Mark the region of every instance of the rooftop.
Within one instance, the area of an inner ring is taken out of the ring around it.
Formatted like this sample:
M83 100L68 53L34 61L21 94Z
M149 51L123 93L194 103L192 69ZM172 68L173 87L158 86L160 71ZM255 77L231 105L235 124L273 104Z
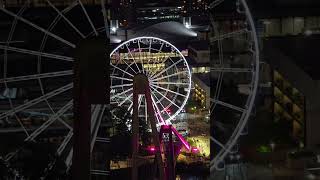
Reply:
M294 62L297 65L304 71L313 79L316 80L320 80L319 65L320 58L319 49L320 35L304 36L306 35L300 35L298 36L294 36L278 37L268 38L265 42L272 47L275 48L279 49L283 54L291 58Z
M194 49L198 51L204 51L209 50L210 46L210 44L208 40L199 40L195 41L192 41L189 46Z
M193 74L193 76L194 76L203 82L206 86L210 87L211 82L209 82L213 80L210 79L210 73L202 73L198 74Z
M163 22L146 26L144 25L138 26L133 29L136 33L135 34L136 37L141 36L149 36L158 37L166 40L175 41L173 42L186 41L190 38L190 40L197 37L197 33L187 28L182 24L178 22L173 21L169 21L167 22Z

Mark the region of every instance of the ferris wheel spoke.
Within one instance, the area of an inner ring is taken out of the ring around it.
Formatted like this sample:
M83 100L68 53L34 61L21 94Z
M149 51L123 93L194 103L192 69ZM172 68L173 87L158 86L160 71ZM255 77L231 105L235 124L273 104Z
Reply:
M214 42L219 41L221 40L233 37L237 35L246 34L244 33L248 33L251 32L247 30L249 29L244 28L246 29L242 29L235 31L223 34L220 34L214 37L209 41Z
M169 89L164 88L153 84L151 84L151 86L161 89L165 91L171 92L171 93L184 97L188 97L186 95L173 91Z
M153 91L151 91L152 94L156 100L155 103L161 102L160 101L157 97ZM165 109L163 105L161 104L163 108L164 109Z
M59 15L60 16L76 31L84 40L85 37L80 31L77 27L75 27L73 23L64 15L49 1L51 0L46 0L50 7L52 7Z
M160 45L159 52L161 52L162 51L163 47L165 44L164 42L160 42L161 46Z
M111 63L109 64L116 69L117 69L126 74L132 77L133 77L135 76L131 74L116 66Z
M117 79L129 81L133 81L133 79L126 78L115 76L110 76L110 78L115 79Z
M149 48L148 49L149 54L151 54L152 41L150 38Z
M106 109L106 105L97 105L95 108L96 115L91 117L91 139L90 152L92 152L96 142L101 140L104 138L101 138L97 137L98 132L101 124L102 119L104 115L104 113Z
M156 100L155 103L158 102L161 106L163 109L161 112L165 111L169 118L171 118L171 117L168 112L167 112L165 107L157 97L152 91L152 94Z
M138 108L139 110L142 104L142 95L139 95L138 100ZM132 101L132 103L133 103L133 102Z
M98 33L92 21L87 12L87 11L84 6L82 2L80 1L82 0L78 0L79 3L88 21L96 36L98 36Z
M32 106L48 99L52 97L62 93L66 91L71 89L73 87L73 83L71 83L69 84L64 86L53 91L42 96L27 102L27 103L24 104L16 107L4 113L0 114L0 119L2 119L16 113L26 109Z
M215 138L211 136L210 135L210 140L214 142L214 143L218 145L225 150L225 151L230 152L223 144L224 143L222 143L218 140Z
M24 125L19 117L15 114L14 117L15 115L16 120L22 129L22 130L26 136L29 136L28 130L27 129ZM20 129L12 128L14 129L9 128L11 129L8 128L0 131L2 132L6 132L4 133L11 132L15 132L20 131Z
M132 98L133 94L130 95L124 99L120 104L119 102L119 106L122 106L126 101L133 102L129 99Z
M155 107L157 113L156 114L156 118L158 114L159 119L158 117L158 122L161 123L165 124L165 122L161 115L161 113L157 105L157 104L153 98L153 96L151 96L152 102L153 102L153 106ZM160 118L160 122L159 120Z
M48 73L36 74L32 75L20 76L16 77L12 77L1 79L0 78L0 83L7 83L20 81L33 80L37 79L50 78L63 76L72 75L73 73L73 71L71 70L66 70L68 71L63 71Z
M133 90L133 88L131 88L127 89L127 90L112 96L111 95L111 99L115 99L113 98L118 97Z
M110 37L109 27L107 19L107 13L105 5L105 0L101 0L101 4L102 12L104 20L105 31L108 38Z
M146 98L144 98L144 104L145 116L145 120L147 124L148 121L148 108Z
M131 68L132 64L129 65L124 59L123 61L136 75L137 73L132 67ZM129 56L128 59L129 61Z
M131 51L128 46L129 45L125 44L126 48L127 48L128 52L132 58L134 63L136 66L139 72L141 72L141 71L136 62L134 57L131 52ZM128 58L129 60L129 57Z
M164 46L164 43L160 43L161 45L159 49L157 54L155 55L158 57L161 55L163 46ZM154 73L150 72L147 72L147 75L150 77L154 76L157 72L155 71ZM148 59L148 65L150 62L151 58L145 58ZM150 47L150 53L151 51L151 45ZM159 58L160 59L159 57L158 62L159 63L160 62Z
M180 108L180 107L167 97L161 93L155 88L151 86L150 85L151 88L163 97L167 100L178 108Z
M76 45L56 35L35 24L15 14L10 11L6 10L4 7L0 6L0 10L9 15L21 21L38 30L41 31L46 34L63 43L73 48L77 47L76 46Z
M22 53L24 54L28 54L32 55L45 57L53 59L61 60L66 61L74 61L72 57L70 57L59 55L48 53L36 51L30 50L8 46L0 45L0 49L16 52Z
M52 115L49 119L31 134L30 135L29 137L24 140L26 141L32 141L45 130L53 123L59 118L73 106L73 100L71 100L56 113Z
M165 79L170 77L177 76L181 74L189 73L186 71L181 71L179 72L165 76L155 79L152 79L152 83L153 82Z
M216 0L214 1L209 5L209 9L212 9L219 5L223 2L225 1L223 0Z
M211 66L210 71L215 72L223 72L238 73L249 73L253 72L253 69L247 68L232 68L216 67L212 67Z
M157 61L159 64L160 62L163 63L169 58L172 59L170 57L166 57L164 54L163 57L160 57L162 58ZM149 76L153 78L156 74L158 74L156 71Z
M111 86L111 88L115 88L113 89L117 88L128 87L133 86L133 83L129 83L131 84L124 84Z
M133 102L129 105L128 110L129 112L130 110L130 113L133 106Z
M58 118L58 121L61 123L66 127L71 130L74 128L71 126L66 122L62 119L60 118Z
M17 41L7 41L9 42L4 41L0 41L0 44L12 44L19 43L23 43L26 41L21 41L15 40Z
M246 109L233 105L219 100L213 99L212 98L212 102L213 102L215 103L231 109L238 111L243 113L247 111Z
M174 63L160 72L154 76L150 77L153 79L160 76L162 74L167 71L181 62L185 61L183 60L185 59L180 59L180 60Z
M152 103L153 108L152 106L153 110L154 108L155 113L155 117L158 123L162 122L160 121L158 116L156 112L157 111L155 106L156 105ZM158 125L158 124L157 123L157 125Z
M71 148L70 151L69 151L65 161L65 163L67 167L67 172L69 170L72 164L73 150L73 148Z
M65 149L67 145L70 141L72 138L73 134L73 130L70 130L66 137L64 138L63 142L62 142L57 150L58 155L61 155L64 150Z

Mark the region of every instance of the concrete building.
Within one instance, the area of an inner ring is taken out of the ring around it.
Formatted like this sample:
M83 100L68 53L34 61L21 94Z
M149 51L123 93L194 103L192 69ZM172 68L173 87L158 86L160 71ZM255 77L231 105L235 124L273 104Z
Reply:
M318 69L317 60L319 59L318 48L320 41L319 37L320 21L320 11L319 13L320 2L311 0L305 1L273 1L269 2L259 2L251 1L253 6L259 33L261 39L262 57L261 61L267 65L262 67L268 67L273 84L274 97L273 102L277 102L276 98L278 93L277 89L279 85L277 81L279 74L285 84L289 84L293 91L283 91L286 97L290 98L291 92L297 92L301 96L300 101L301 110L303 111L300 115L302 116L304 128L304 142L307 147L314 147L320 144L320 137L317 128L320 124L319 118L320 114L319 84L320 74ZM293 108L289 107L290 111L294 114L296 108L296 104L292 103ZM296 129L292 128L292 133L295 133ZM270 14L270 9L272 9L272 14ZM273 4L272 8L269 5ZM292 120L291 123L295 124ZM293 115L293 117L298 117Z
M194 59L195 60L197 64L205 63L209 63L210 61L210 52L209 47L210 49L209 41L205 40L199 40L201 41L196 41L191 43L188 48L189 50L189 54L190 58Z
M210 107L210 78L208 73L200 74L193 74L192 78L194 85L194 89L192 97L195 101L199 102L202 107L202 109L207 109L207 111Z
M303 104L305 122L305 142L308 147L313 147L320 144L320 137L318 133L318 128L320 125L319 116L320 118L320 98L319 94L320 90L320 84L319 80L320 78L317 67L317 60L319 56L316 50L317 42L320 42L318 38L314 37L305 38L302 34L300 36L270 39L265 41L264 46L264 54L267 61L272 64L273 70L278 72L295 88L300 92L304 100ZM309 41L315 38L317 39L313 43ZM298 55L299 52L306 55L300 56ZM282 45L286 44L286 48ZM292 44L296 41L295 45ZM310 47L314 45L314 48Z

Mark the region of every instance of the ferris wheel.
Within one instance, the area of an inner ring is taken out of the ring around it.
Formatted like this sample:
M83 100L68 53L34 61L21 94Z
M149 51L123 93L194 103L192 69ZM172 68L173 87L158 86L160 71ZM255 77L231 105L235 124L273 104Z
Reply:
M191 73L184 55L172 44L162 39L154 37L139 37L127 41L121 44L111 52L111 103L124 107L127 107L128 112L133 113L133 77L139 74L147 76L151 93L152 105L156 114L157 125L171 124L171 120L175 118L184 107L188 99L191 88ZM148 118L147 106L147 102L145 97L141 95L138 100L139 104L139 118Z
M247 4L245 0L214 0L209 7L210 11L211 27L213 36L211 39L211 47L214 55L211 61L211 121L213 122L211 125L211 139L213 151L212 159L210 165L210 172L217 170L224 170L226 166L226 161L231 161L235 159L241 160L241 155L238 154L239 146L238 142L241 136L248 134L248 128L247 123L252 113L258 87L259 75L259 51L258 40L254 22ZM219 19L219 10L231 12L229 11L235 11L231 17L227 17L223 20Z
M78 43L85 39L93 37L108 38L107 14L105 1L101 0L100 6L88 8L82 0L76 0L63 9L58 8L52 1L47 0L48 10L48 21L44 22L31 17L36 17L33 11L29 11L29 1L26 1L21 9L12 10L4 6L0 7L0 16L10 20L11 22L6 39L0 41L0 49L3 53L1 63L0 89L1 93L0 100L1 109L0 114L0 122L4 124L0 131L8 137L15 133L20 138L16 143L16 147L11 147L5 150L5 160L9 162L16 157L20 147L26 142L43 141L52 143L56 145L56 154L64 158L68 169L71 165L73 150L71 144L73 133L72 121L73 117L73 100L72 96L73 82L73 60L72 53ZM110 54L111 60L111 90L110 94L111 105L125 107L131 114L133 105L133 77L137 75L145 75L148 79L157 126L170 123L183 108L189 97L191 86L191 75L189 67L182 53L172 44L162 39L153 37L138 37L125 42L116 47ZM109 141L97 135L106 107L101 105L96 105L91 108L92 135L91 152L96 142ZM142 94L139 98L139 118L148 118L146 99ZM28 34L28 36L19 36L19 34ZM94 171L99 174L105 171ZM58 139L50 137L56 137L59 133Z
M0 0L0 17L8 21L8 26L0 30L8 36L0 40L1 59L0 82L0 107L1 137L17 139L13 142L6 142L9 144L6 149L1 149L1 154L12 169L17 168L13 163L26 143L30 142L51 143L55 150L54 154L62 158L68 170L72 163L73 150L72 148L73 126L73 65L74 59L72 54L78 43L89 38L98 37L106 40L106 50L109 36L109 30L107 19L106 1L102 0L95 6L86 6L85 1L75 0L70 3L63 2L63 6L59 6L53 1L47 0L43 2L48 8L42 14L47 21L39 20L38 10L31 7L32 1L24 1L21 8L7 8L5 2ZM106 106L100 105L92 105L91 110L91 153L97 142L107 143L111 140L97 135L105 114ZM23 178L23 174L18 173L22 170L18 168L13 173L16 178ZM91 174L109 174L103 170L92 170ZM44 171L53 167L54 160L43 167ZM45 177L48 173L40 171L41 177Z

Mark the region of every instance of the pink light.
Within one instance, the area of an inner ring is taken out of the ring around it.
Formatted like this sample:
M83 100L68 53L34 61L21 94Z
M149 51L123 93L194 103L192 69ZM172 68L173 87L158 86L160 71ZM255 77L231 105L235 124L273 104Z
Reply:
M148 154L150 155L154 155L155 154L157 150L156 150L155 146L148 146L147 149Z
M169 125L163 125L162 127L165 129L169 129Z
M187 149L189 152L190 150L190 146L186 140L180 135L174 127L172 127L172 129L174 133L179 139Z
M199 153L199 149L197 147L193 147L191 151L193 152L191 153Z

